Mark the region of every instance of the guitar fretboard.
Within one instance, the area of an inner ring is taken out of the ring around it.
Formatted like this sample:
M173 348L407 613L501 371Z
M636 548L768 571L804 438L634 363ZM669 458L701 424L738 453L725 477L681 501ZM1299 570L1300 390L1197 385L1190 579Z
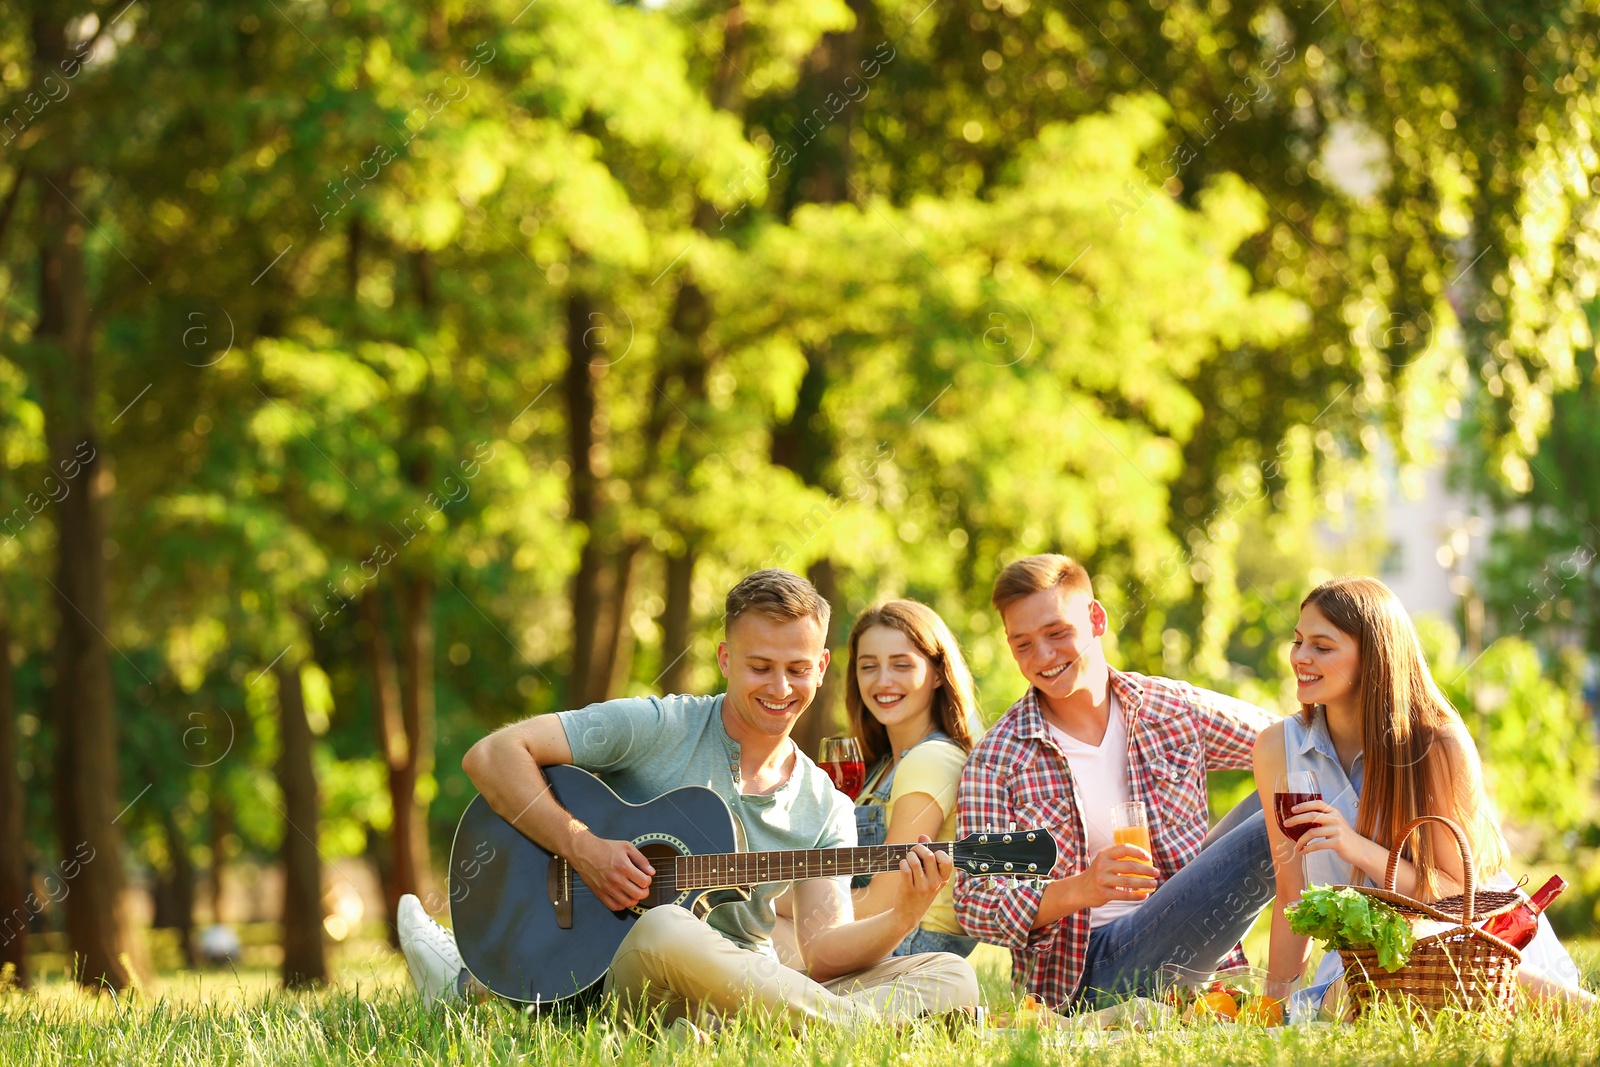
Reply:
M674 861L677 889L682 890L734 887L817 878L879 873L897 870L911 845L903 843L879 846L678 856ZM930 850L954 853L954 842L925 843Z

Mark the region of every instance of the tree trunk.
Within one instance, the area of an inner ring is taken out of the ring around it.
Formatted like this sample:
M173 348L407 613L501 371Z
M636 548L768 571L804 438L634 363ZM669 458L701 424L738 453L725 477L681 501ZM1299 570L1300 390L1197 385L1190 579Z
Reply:
M72 491L50 509L57 533L54 601L58 622L53 659L52 713L57 728L55 821L63 862L72 873L72 890L65 898L66 925L77 979L87 987L122 990L147 969L142 941L133 929L124 894L120 838L114 822L121 807L113 681L105 632L109 629L103 516L105 487L93 414L97 383L89 325L89 306L83 247L85 227L66 199L76 192L74 169L63 167L48 177L64 196L41 196L39 213L40 315L33 339L42 347L42 388L51 468L76 472Z
M606 368L596 357L591 329L594 306L581 292L568 298L567 368L564 382L568 411L571 519L584 528L585 539L573 580L571 597L573 640L567 706L578 707L592 702L599 687L595 683L597 663L603 659L599 649L606 601L606 568L599 524L601 505L599 485L606 468L602 446L603 426L598 419L597 383Z
M662 445L670 425L686 418L684 411L668 394L674 380L683 383L685 396L691 400L704 399L707 364L705 337L715 315L710 300L698 285L691 265L683 268L667 335L663 340L651 401L653 411L647 427L645 483L662 468ZM690 524L677 530L687 543L683 553L665 557L665 603L659 620L662 627L662 670L654 682L666 693L683 693L688 687L692 664L689 655L693 635L692 581L696 558L694 543L700 531ZM714 69L708 97L713 107L744 120L743 69L747 14L743 4L734 4L725 11L720 59ZM696 230L714 237L728 224L716 206L706 200L696 200L691 217ZM698 445L692 450L678 447L670 463L676 485L683 485L703 455Z
M321 860L317 845L319 826L318 788L312 761L313 736L306 715L300 668L280 665L275 668L277 682L281 749L277 773L284 800L286 823L282 852L284 872L282 981L288 989L326 984L329 978L324 949L321 895Z
M0 251L3 251L5 237L17 203L18 203L27 173L26 162L21 162L17 166L10 189L0 204Z
M198 963L195 951L193 914L196 897L196 874L189 852L189 845L170 809L163 806L161 812L164 837L169 858L169 866L156 885L153 924L156 928L177 930L180 955L184 968L195 969Z
M213 791L210 798L211 818L210 848L211 852L210 893L211 923L215 925L223 924L224 876L226 864L226 838L231 831L232 819L226 799L217 788L217 783L213 779Z
M359 215L355 215L351 220L348 231L345 262L347 290L353 302L358 293L361 274L361 262L365 241L365 232Z
M795 409L788 423L772 432L772 461L793 471L808 485L823 487L827 479L833 441L821 422L823 401L829 377L822 354L808 350L809 363L799 388ZM842 686L850 681L843 677L847 664L841 661L832 664L812 708L797 722L791 738L815 759L822 737L843 731ZM836 569L830 558L818 558L808 569L808 578L834 609L830 626L829 647L837 648L841 633L847 636L851 621L838 601L839 585ZM820 531L796 528L793 550L805 555L805 544Z
M847 104L835 119L826 102L846 80L857 74L866 4L853 0L850 5L857 16L849 29L824 35L806 61L805 73L793 96L801 116L799 130L807 138L793 165L792 177L785 191L784 215L791 213L800 203L836 203L854 199L849 180L854 163L850 134L857 116L858 104ZM812 123L818 115L829 117L813 131Z
M11 666L9 622L4 603L0 601L0 971L8 964L13 967L13 981L22 987L28 984L26 953L27 937L33 913L27 902L28 886L24 830L26 822L24 793L18 771L20 754L15 719L15 699Z
M696 466L705 458L699 434L678 437L678 445L664 460L663 447L670 425L686 423L690 417L683 408L704 400L707 363L704 338L714 316L710 302L696 282L691 268L684 269L671 320L671 331L663 341L660 366L654 386L653 407L646 444L648 465L643 480L648 481L664 466L672 475L670 485L685 486ZM666 556L664 569L665 597L660 621L663 631L661 654L662 671L655 681L665 693L685 693L693 668L688 654L692 638L692 579L696 558L695 543L704 533L704 525L690 521L675 528L686 544L683 553ZM695 223L701 231L715 234L716 212L704 201L697 207ZM684 405L672 400L668 393L674 381L682 382Z
M430 253L425 249L418 249L411 253L415 282L417 303L431 321L436 304L435 270Z
M846 664L841 657L830 664L823 683L811 707L798 720L791 734L792 739L810 758L817 758L822 737L844 733L844 717L842 711L842 686L850 681L844 677ZM838 597L838 583L835 569L831 561L822 558L810 567L806 576L830 605L836 604ZM830 647L838 647L841 626L847 636L850 621L845 613L836 609L830 622L830 632L827 636Z
M806 350L806 367L789 421L773 430L772 462L795 472L805 484L829 490L829 465L834 457L834 438L830 435L822 405L830 381L826 341L823 346ZM848 110L810 147L802 170L795 171L794 191L806 186L805 201L829 204L850 198L850 130L853 108ZM814 759L823 737L842 732L846 721L842 711L843 687L852 681L842 676L846 665L839 661L829 673L810 711L795 724L794 741ZM811 55L813 92L821 98L854 63L859 53L860 12L853 27L842 34L826 34ZM810 566L810 581L835 610L828 639L830 648L850 631L850 621L838 600L838 575L833 561L824 556ZM817 531L797 531L796 552L805 553L803 546ZM789 194L793 206L798 195Z
M827 343L806 350L807 367L799 388L795 408L788 422L772 434L772 461L793 471L808 485L834 492L829 471L836 445L822 407L830 381ZM789 211L800 202L832 203L855 199L850 179L853 161L849 136L857 115L855 107L848 107L809 143L796 165L786 200ZM806 78L796 95L800 101L815 100L818 104L855 68L861 51L861 36L866 12L864 3L850 0L857 18L848 30L823 36L808 61ZM791 737L815 759L822 737L843 731L842 686L854 683L844 676L846 662L833 663L812 708L797 722ZM807 577L834 609L828 637L830 647L836 648L852 624L839 601L839 582L836 566L825 556L810 565ZM806 540L815 532L800 532Z
M829 376L824 352L809 346L805 350L807 366L797 391L795 406L787 422L772 431L771 462L793 471L808 485L821 486L826 475L832 445L823 425L823 403L829 384Z
M398 871L403 892L412 892L437 911L432 886L431 852L428 835L428 805L417 789L423 778L433 774L436 724L434 675L436 634L433 617L434 591L431 576L412 576L401 580L401 702L409 765L406 777L410 792L393 796L396 809L404 805L410 810L406 829L410 837L404 854L411 867Z
M630 672L635 633L630 622L639 559L643 545L640 541L631 539L624 542L616 554L609 562L610 579L600 654L596 667L596 700L606 700L622 694Z
M608 677L612 642L615 636L616 618L615 613L618 572L615 558L609 555L605 545L596 545L593 579L593 602L588 642L589 648L586 673L578 679L581 689L581 703L585 705L606 699L605 689Z
M392 807L387 863L380 865L386 908L386 915L391 943L398 947L398 934L394 922L400 896L415 891L407 872L415 870L412 858L412 804L397 802L397 798L414 796L414 783L409 776L412 763L401 705L400 685L380 587L374 587L362 596L363 630L374 699L373 716L380 754L385 761Z
M668 556L666 560L665 601L660 623L662 630L662 655L663 669L657 681L663 693L682 693L687 691L691 665L689 654L692 638L692 584L697 552L692 545L686 547L682 554Z

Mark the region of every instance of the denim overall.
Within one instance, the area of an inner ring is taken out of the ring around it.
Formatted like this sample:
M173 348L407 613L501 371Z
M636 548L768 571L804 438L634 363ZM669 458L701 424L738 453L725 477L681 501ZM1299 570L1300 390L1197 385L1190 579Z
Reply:
M855 808L858 847L886 844L887 826L886 811L897 767L886 754L867 776L869 781L881 773L871 790L862 797L861 801ZM905 956L925 952L950 952L966 958L978 942L973 938L918 927L897 946L892 956ZM852 888L865 888L870 886L873 875L857 875L852 880ZM937 740L950 741L948 735L935 729L916 744Z

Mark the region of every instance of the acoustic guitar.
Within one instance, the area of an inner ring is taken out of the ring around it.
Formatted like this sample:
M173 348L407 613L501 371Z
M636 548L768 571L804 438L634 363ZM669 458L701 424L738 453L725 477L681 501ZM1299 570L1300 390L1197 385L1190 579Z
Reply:
M646 899L633 908L615 912L603 905L567 861L536 845L476 796L460 819L451 853L450 895L455 935L465 964L474 978L501 997L529 1005L552 1006L579 996L603 981L613 955L637 918L651 907L682 906L703 918L721 904L749 899L749 886L814 878L873 874L897 870L909 847L905 844L806 850L743 852L742 830L720 795L702 785L677 788L641 806L626 802L592 774L569 765L543 768L560 803L602 838L633 841L656 871ZM1057 858L1056 844L1048 829L1037 828L970 835L956 842L934 842L928 848L949 851L961 876L1037 879L1048 875Z

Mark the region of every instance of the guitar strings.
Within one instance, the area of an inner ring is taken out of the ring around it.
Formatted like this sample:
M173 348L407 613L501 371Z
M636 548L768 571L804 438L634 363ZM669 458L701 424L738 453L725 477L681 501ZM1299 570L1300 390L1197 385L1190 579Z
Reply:
M769 880L761 879L744 880L722 885L696 885L697 880L692 873L685 880L688 884L683 891L687 892L702 888L712 890L821 878L848 877L859 874L895 873L891 869L886 871L864 872L827 873L792 872L790 877ZM659 890L669 895L675 895L678 891L678 881L675 873L663 871L652 877L650 890ZM572 892L575 896L580 894L591 897L599 896L580 876L573 881ZM886 849L882 862L904 858L904 854L897 850L889 851L894 846L856 846L858 850L873 848ZM950 851L954 843L947 842L924 843L937 850L942 849ZM673 860L703 858L694 854L681 854ZM738 856L745 856L757 854L732 854ZM874 857L870 856L864 858L870 860Z
M775 879L768 881L751 881L714 885L688 884L681 892L690 892L701 889L719 891L758 885L839 877L853 877L847 874L835 875L830 874L814 875L798 874L794 877ZM679 891L675 879L658 876L651 881L651 891L659 890L669 896L676 896ZM573 896L599 897L593 889L579 879L572 888ZM1012 871L1008 872L989 872L981 877L991 876L1017 878L1027 878L1038 877L1037 872L1025 875ZM952 872L970 876L976 873L958 866ZM881 872L858 872L863 873L894 873L894 871Z

